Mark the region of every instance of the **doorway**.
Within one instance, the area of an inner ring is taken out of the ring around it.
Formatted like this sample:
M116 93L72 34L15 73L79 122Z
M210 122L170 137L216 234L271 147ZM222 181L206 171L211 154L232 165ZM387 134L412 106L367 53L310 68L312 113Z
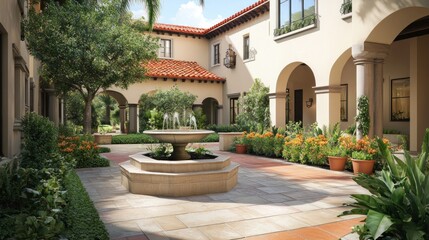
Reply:
M302 125L303 119L303 90L301 89L296 89L294 92L294 121L297 122L301 122Z

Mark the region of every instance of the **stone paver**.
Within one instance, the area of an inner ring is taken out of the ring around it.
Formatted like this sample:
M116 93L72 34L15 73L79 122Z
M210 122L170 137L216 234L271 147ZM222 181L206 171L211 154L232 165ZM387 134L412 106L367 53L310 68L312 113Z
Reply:
M337 239L349 233L352 226L358 223L358 216L336 217L344 210L343 203L351 201L349 195L353 193L362 193L366 191L353 182L349 172L335 172L323 169L299 165L268 158L217 151L218 144L204 144L206 148L211 149L213 152L231 156L231 160L240 164L238 184L231 192L178 198L171 198L132 194L120 185L120 171L117 163L128 160L128 156L147 149L144 145L109 145L113 152L102 154L113 161L113 166L108 168L80 169L78 173L109 232L112 239L159 239L163 240L196 239L239 239L243 238L258 239Z

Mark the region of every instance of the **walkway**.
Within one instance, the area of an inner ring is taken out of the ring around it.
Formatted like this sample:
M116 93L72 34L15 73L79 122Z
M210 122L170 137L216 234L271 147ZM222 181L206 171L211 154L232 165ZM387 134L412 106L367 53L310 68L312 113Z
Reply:
M237 186L231 192L178 198L170 198L131 194L120 185L120 171L117 165L108 168L88 169L80 169L78 173L96 206L102 220L106 225L112 239L148 239L152 240L207 239L296 239L311 239L330 240L338 239L351 232L351 227L359 223L359 216L337 217L345 208L341 204L351 201L349 194L366 192L352 181L350 173L342 173L284 162L267 158L216 151L218 144L208 144L205 146L214 152L230 156L232 161L240 163L239 177ZM104 155L117 164L128 159L128 155L139 152L146 148L142 145L111 145L112 152Z

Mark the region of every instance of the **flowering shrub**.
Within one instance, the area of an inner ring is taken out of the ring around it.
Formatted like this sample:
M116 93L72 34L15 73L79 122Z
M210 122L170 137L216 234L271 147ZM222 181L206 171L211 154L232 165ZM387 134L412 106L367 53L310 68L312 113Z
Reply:
M100 167L109 166L109 163L107 159L103 158L99 155L99 148L96 143L91 140L87 138L82 138L78 136L69 137L65 137L61 136L63 137L59 137L58 146L61 153L65 156L74 158L76 161L76 168L95 167Z
M283 154L283 158L287 159L291 162L300 162L300 155L302 150L304 139L302 134L297 134L295 138L286 137L285 140Z
M269 157L281 157L282 155L284 140L284 135L279 133L275 134L271 131L267 131L262 134L254 132L246 133L245 131L242 139L243 143L247 145L248 151L249 153Z
M303 164L320 165L327 165L327 158L325 149L329 140L323 135L319 135L315 137L309 137L305 138L302 134L298 134L295 138L286 137L284 145L283 156L286 159L291 162L298 162Z
M300 162L304 164L321 165L326 165L327 163L327 158L325 149L327 145L328 141L326 137L323 135L319 135L316 137L310 137L306 139L305 140L303 144L302 151L300 157Z

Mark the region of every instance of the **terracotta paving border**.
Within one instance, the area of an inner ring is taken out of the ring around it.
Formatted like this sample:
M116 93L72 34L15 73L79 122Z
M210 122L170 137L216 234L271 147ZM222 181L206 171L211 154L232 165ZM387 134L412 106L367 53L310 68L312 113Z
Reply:
M363 219L358 216L337 218L338 214L345 210L341 203L350 201L349 194L366 192L351 180L352 174L345 172L335 172L323 169L284 162L280 159L275 159L217 151L218 144L203 144L215 153L231 156L231 160L240 164L238 185L228 193L212 194L178 198L165 198L128 193L120 183L119 169L116 164L127 160L129 155L146 150L143 145L111 145L112 152L102 154L112 161L114 166L108 168L80 169L78 173L109 232L112 239L176 240L183 239L266 239L270 240L283 239L313 239L330 240L338 239L351 232L351 227L359 223Z

